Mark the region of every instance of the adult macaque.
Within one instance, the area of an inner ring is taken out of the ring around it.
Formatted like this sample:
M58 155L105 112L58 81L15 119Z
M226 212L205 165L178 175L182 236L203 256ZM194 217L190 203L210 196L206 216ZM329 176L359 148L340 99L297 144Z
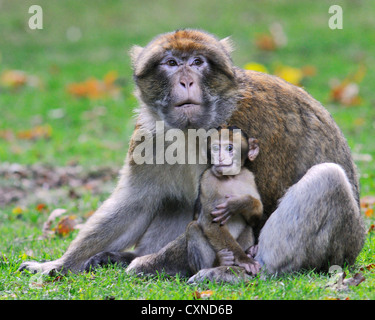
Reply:
M215 128L223 124L239 127L248 137L257 137L263 144L257 160L246 165L254 174L263 205L264 212L256 259L271 273L292 271L304 268L324 269L331 265L353 264L364 243L365 232L359 206L359 191L357 175L348 145L342 133L326 109L302 89L274 76L240 69L233 65L230 55L232 48L228 39L219 40L207 33L195 30L180 30L158 36L145 47L134 47L131 52L137 95L140 103L136 127L117 187L111 195L88 221L61 258L46 263L24 262L20 268L48 273L52 270L77 271L109 261L127 264L135 257L158 252L149 259L136 258L132 262L132 270L151 269L167 256L162 254L168 252L169 260L187 262L187 257L180 256L182 246L187 246L184 231L193 218L194 202L198 195L199 178L206 165L138 164L134 159L134 150L141 142L134 138L143 132L155 132L155 121L165 121L165 129L178 128L186 132L188 128ZM133 245L135 249L132 254L122 253Z

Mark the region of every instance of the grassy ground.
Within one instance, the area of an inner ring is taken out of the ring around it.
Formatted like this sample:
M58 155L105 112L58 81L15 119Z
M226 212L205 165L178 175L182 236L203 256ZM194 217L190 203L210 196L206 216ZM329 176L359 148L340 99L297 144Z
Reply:
M231 35L237 48L233 56L236 65L243 66L249 62L261 63L272 72L276 65L281 64L299 68L309 64L316 69L316 74L302 82L306 90L327 107L343 131L353 152L360 173L361 197L375 194L375 169L370 157L375 158L375 99L373 95L375 38L374 1L236 1L234 5L229 1L112 1L63 1L51 0L37 2L43 7L43 30L31 31L28 27L28 9L33 1L4 1L0 3L0 55L0 73L9 70L21 70L38 78L44 85L38 86L26 85L20 88L0 86L0 164L6 162L26 165L39 163L63 166L78 164L86 168L96 165L120 167L126 154L128 141L134 126L132 111L136 106L133 90L130 63L127 52L133 44L145 45L156 34L183 27L201 28L223 37ZM211 284L191 286L185 284L184 279L163 277L141 279L128 276L119 268L100 269L94 274L82 274L59 278L41 278L16 272L20 262L31 259L57 259L65 250L77 231L65 237L55 236L41 241L42 227L52 209L61 207L81 217L98 206L108 195L108 190L94 195L88 189L76 197L62 197L48 204L48 210L40 212L34 207L39 203L30 201L23 205L21 214L14 210L17 204L9 204L0 208L0 270L0 299L192 299L195 291L211 290L209 299L374 299L375 269L362 271L366 281L343 292L325 287L331 279L329 275L310 272L263 280L258 279L236 286ZM84 81L91 77L102 79L111 70L119 74L118 84L121 89L119 96L99 99L77 98L69 94L66 89L70 83ZM345 106L330 100L332 78L342 80L355 73L362 64L367 72L359 84L361 103L355 106ZM287 46L271 51L264 52L257 47L254 40L260 33L266 33L273 22L280 22L288 38ZM369 232L366 243L353 269L346 269L348 279L362 267L375 262L375 231ZM344 30L332 30L328 28L328 9L331 4L341 4L344 14ZM31 133L39 126L47 129L46 137L37 139L22 138L22 133ZM367 229L374 222L374 217L365 217ZM72 32L80 40L72 42L66 35ZM0 179L2 185L9 182Z

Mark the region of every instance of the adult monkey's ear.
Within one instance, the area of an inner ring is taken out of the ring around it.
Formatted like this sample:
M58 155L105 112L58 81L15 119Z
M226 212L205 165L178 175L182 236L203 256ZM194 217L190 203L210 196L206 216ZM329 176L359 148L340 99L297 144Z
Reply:
M230 37L225 37L227 38L224 38L219 41L224 48L228 53L229 54L234 51L235 47L234 49L234 44L232 40L231 41Z
M136 63L142 51L143 51L143 47L136 45L135 45L130 49L129 54L131 58L131 61L133 69L135 69Z

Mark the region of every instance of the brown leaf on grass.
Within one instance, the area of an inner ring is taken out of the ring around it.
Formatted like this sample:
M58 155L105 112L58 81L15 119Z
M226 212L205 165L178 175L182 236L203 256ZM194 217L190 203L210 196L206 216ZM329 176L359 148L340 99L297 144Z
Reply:
M56 276L52 281L53 283L62 281L64 278L64 276L62 275L58 275L60 276Z
M37 87L42 87L42 83L41 81L37 76L28 74L25 72L21 70L6 70L1 74L0 79L0 85L7 88L13 89L17 89L24 86Z
M364 281L365 281L365 278L362 273L356 273L352 278L346 279L344 280L344 284L348 285L349 286L357 286Z
M63 209L60 208L53 210L50 214L46 222L44 223L42 231L43 233L42 238L46 238L54 233L52 229L51 231L51 226L55 219L60 216L66 212L66 209Z
M357 286L364 281L365 281L365 278L362 273L356 273L352 278L346 279L346 273L344 272L340 272L342 273L338 273L333 277L333 281L331 281L325 286L328 288L338 291L345 291L349 289L349 286Z
M39 203L38 205L37 203L36 209L37 211L42 212L46 210L47 210L47 205L44 203Z
M27 82L27 75L24 71L18 70L6 70L1 74L0 81L3 86L8 87L16 88L25 85Z
M375 224L371 224L371 225L368 230L367 233L369 233L375 231Z
M361 208L368 208L374 206L375 202L375 196L369 195L367 196L365 196L360 199L360 204Z
M197 291L194 291L192 295L194 300L198 300L201 299L201 295L199 291L195 290Z
M370 208L368 208L365 212L365 216L369 218L373 216L374 213L374 209Z
M44 125L39 125L29 129L21 130L17 132L13 132L11 129L0 130L0 138L5 140L8 141L12 141L16 139L17 138L23 140L31 140L48 139L51 137L52 133L52 127L48 124Z
M370 264L360 268L360 269L358 270L363 271L366 269L369 271L372 271L370 270L375 269L375 263L372 263Z
M269 29L269 33L264 33L260 34L255 37L255 44L260 50L267 51L273 51L277 49L278 48L284 47L287 43L287 38L284 32L282 25L279 23L275 22L270 25Z
M311 65L306 65L302 67L301 68L302 72L305 77L312 77L316 75L317 74L317 70L315 66Z
M204 298L209 298L213 295L213 291L211 290L205 290L207 291L203 291L199 294L201 294L201 298L206 299Z
M267 34L258 34L260 35L256 36L255 43L256 47L264 51L272 51L276 50L277 46L274 39L271 35Z
M17 206L26 207L30 205L34 206L39 203L44 203L47 205L56 205L59 199L66 199L69 195L69 190L73 189L75 194L80 196L86 192L87 185L91 186L90 192L95 195L111 191L118 175L119 167L97 167L85 168L77 165L62 167L58 167L40 164L26 165L14 164L0 161L0 207L6 205L13 204L13 207Z
M353 106L361 104L362 100L360 96L359 95L359 88L358 84L350 82L344 81L343 82L335 84L332 85L331 93L331 99L332 101L340 103L346 106Z
M198 291L194 291L193 294L193 299L197 300L200 299L207 299L211 297L213 293L213 291L211 290L207 290L205 291L200 292Z
M52 133L52 127L48 124L44 125L39 125L34 127L30 129L20 131L16 133L17 138L25 140L33 140L44 139L48 139L51 137Z
M74 230L76 225L77 225L76 216L70 215L72 216L64 217L60 220L55 228L55 233L59 235L64 236L68 235L70 232Z
M360 65L355 73L347 76L344 80L340 81L336 79L331 80L331 88L330 97L332 101L342 104L346 106L353 106L361 104L362 99L359 95L359 84L363 79L366 73L366 69L364 65Z
M83 82L73 83L68 85L67 89L68 93L74 96L79 97L86 97L90 99L97 99L105 97L115 97L119 95L120 89L115 83L118 77L117 72L115 71L110 71L105 75L103 80L99 80L95 78L90 78Z

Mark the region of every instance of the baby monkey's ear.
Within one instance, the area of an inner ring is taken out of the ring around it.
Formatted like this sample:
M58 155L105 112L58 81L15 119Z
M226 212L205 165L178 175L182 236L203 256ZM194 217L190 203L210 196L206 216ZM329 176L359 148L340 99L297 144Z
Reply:
M258 139L253 138L249 138L248 140L249 148L248 154L248 158L250 161L254 161L258 154L259 154L259 150Z

